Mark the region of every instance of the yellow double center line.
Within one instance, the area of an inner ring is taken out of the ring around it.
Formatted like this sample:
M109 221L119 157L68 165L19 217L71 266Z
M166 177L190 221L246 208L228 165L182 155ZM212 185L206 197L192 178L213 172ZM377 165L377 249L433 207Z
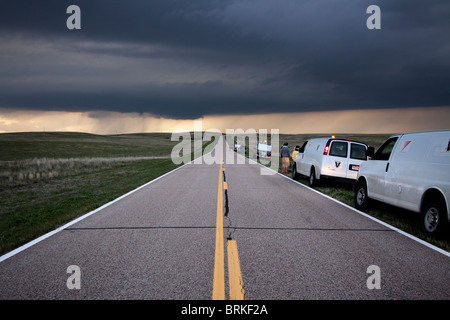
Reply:
M222 174L223 166L223 157L222 155L220 167L218 187L217 200L216 232L215 251L214 273L213 286L213 300L225 300L225 292L224 269L224 254L223 231L223 172Z
M215 253L213 291L212 300L225 300L225 276L224 249L223 222L223 193L224 189L227 189L227 183L223 181L223 154L221 160L218 183L217 204L216 231ZM228 263L230 300L244 300L244 295L243 282L241 273L240 264L236 241L228 239L227 244Z

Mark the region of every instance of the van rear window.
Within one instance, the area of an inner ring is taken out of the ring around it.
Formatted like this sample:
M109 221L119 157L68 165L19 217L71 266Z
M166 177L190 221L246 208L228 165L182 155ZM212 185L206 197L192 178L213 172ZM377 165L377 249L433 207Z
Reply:
M347 157L348 145L348 143L346 142L334 141L331 146L329 154L331 156L343 157Z
M365 160L367 159L366 148L365 146L358 144L352 143L351 145L351 149L350 158L352 159Z

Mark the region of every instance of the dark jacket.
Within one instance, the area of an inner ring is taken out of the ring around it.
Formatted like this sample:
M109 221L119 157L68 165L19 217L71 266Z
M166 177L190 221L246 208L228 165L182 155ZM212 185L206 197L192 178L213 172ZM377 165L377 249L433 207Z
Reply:
M280 155L282 158L287 157L289 158L290 156L290 150L288 146L283 146L281 149Z

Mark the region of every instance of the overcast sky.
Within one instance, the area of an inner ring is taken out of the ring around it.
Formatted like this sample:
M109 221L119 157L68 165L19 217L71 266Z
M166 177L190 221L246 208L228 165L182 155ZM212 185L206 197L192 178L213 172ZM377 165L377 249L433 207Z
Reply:
M81 112L98 111L133 112L176 119L192 119L212 115L281 113L370 109L450 106L450 0L347 0L343 1L323 0L179 0L88 0L0 1L0 107L15 110L40 110ZM373 3L381 8L381 30L368 30L366 8ZM73 3L81 8L81 30L68 30L66 9ZM92 118L105 113L91 113Z

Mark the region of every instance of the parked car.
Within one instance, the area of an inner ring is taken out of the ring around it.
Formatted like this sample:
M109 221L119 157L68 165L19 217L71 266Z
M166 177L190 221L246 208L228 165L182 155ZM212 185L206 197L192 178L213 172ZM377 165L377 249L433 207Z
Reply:
M367 154L368 150L373 150L373 148L362 142L332 138L315 138L307 141L301 146L293 164L292 176L295 180L299 175L309 176L309 184L312 188L317 181L329 178L335 179L340 181L354 183L356 180L361 163L367 161Z
M428 235L440 235L447 226L450 218L449 204L450 196L450 130L413 133L392 136L382 144L370 160L361 165L355 189L355 207L360 210L367 207L370 198L412 211L420 214L422 232Z

